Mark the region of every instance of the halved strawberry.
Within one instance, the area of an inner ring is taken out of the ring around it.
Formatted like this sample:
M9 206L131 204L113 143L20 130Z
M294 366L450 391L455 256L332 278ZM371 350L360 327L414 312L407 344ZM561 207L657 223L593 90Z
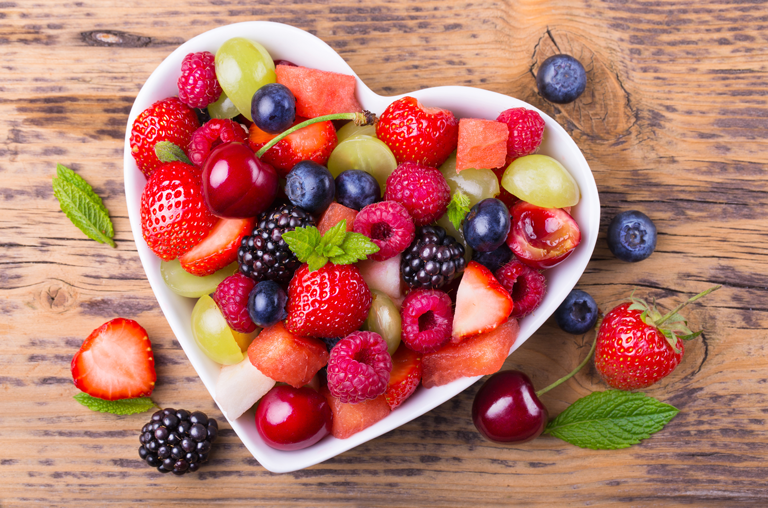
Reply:
M284 178L297 163L306 160L310 160L324 166L337 144L337 138L335 129L331 121L323 121L305 127L285 137L262 155L261 160L273 166L280 177ZM255 152L277 136L263 131L254 124L249 127L248 145ZM293 125L306 121L306 118L297 117Z
M453 337L452 342L456 343L468 337L490 331L506 321L514 306L513 300L507 291L495 278L488 268L474 261L470 261L463 274L457 293L453 325Z
M73 358L71 364L71 370L75 386L82 391L94 397L109 400L132 398L150 395L154 388L156 377L152 348L146 332L136 321L120 318L116 318L104 324L89 335Z
M237 260L237 252L243 237L251 233L254 227L255 218L245 219L220 219L213 227L207 237L179 258L183 269L192 274L199 276L209 275L223 268Z
M418 386L422 376L422 354L413 351L401 343L392 358L393 366L385 394L387 402L392 410L403 403L407 398L411 396Z

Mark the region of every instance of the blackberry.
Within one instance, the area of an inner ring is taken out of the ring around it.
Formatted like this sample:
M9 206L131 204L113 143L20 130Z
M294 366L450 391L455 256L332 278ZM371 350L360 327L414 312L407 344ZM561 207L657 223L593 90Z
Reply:
M430 288L435 289L443 286L463 271L466 266L464 246L459 243L440 226L426 226L419 229L413 242L403 253L401 264L401 275L404 281L412 288Z
M167 408L153 413L150 421L143 426L139 440L141 444L138 450L140 458L163 474L171 472L177 475L181 475L198 470L202 464L207 461L210 453L211 445L218 435L218 422L199 411L191 412L181 409Z
M258 225L254 229L251 236L244 237L238 250L238 261L241 273L257 281L270 280L280 283L288 283L301 264L282 238L283 233L299 227L315 226L315 220L303 209L288 203L284 203L269 209L260 216Z

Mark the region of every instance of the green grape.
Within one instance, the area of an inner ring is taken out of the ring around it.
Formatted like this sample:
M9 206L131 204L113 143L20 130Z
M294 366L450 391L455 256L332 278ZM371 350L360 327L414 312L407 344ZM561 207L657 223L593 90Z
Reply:
M376 130L374 125L357 126L354 122L350 121L337 131L337 141L340 143L345 140L360 135L365 135L375 137L376 135Z
M397 162L391 151L385 143L370 135L356 135L339 143L332 153L326 166L334 178L344 171L353 169L364 170L376 178L383 194L387 177L397 168Z
M201 277L189 273L182 268L178 259L170 261L161 261L160 268L161 274L168 287L175 293L181 296L192 298L197 298L211 293L215 290L219 283L229 276L234 274L238 268L237 261L210 275Z
M237 37L227 40L218 50L215 57L216 76L224 92L231 100L239 112L252 121L251 110L251 103L254 93L263 85L276 82L275 66L271 56L261 44L241 37Z
M512 162L505 171L501 182L503 187L518 198L531 204L545 208L560 208L576 205L579 201L580 193L578 184L568 171L556 160L549 156L537 154L521 157Z
M224 317L212 298L205 294L197 302L192 312L191 321L194 339L200 348L209 358L218 363L226 365L237 364L245 358L244 352L236 340Z
M456 156L454 152L448 159L439 169L446 180L453 194L457 191L463 192L470 200L470 206L473 206L484 199L495 197L500 193L498 179L492 170L488 169L466 169L457 174L456 171Z
M401 341L401 316L397 307L389 296L378 290L371 290L373 300L369 314L364 326L366 330L377 333L387 342L389 355L393 355L397 349Z
M208 106L208 112L211 118L222 119L230 119L236 117L239 113L233 102L228 98L226 94L222 91L220 98L215 102Z
M453 225L449 219L448 214L444 214L439 220L438 218L437 224L445 229L447 234L451 236L457 240L460 244L464 246L465 251L464 256L467 263L471 260L471 254L472 250L468 245L464 238L463 232L461 229L457 230Z

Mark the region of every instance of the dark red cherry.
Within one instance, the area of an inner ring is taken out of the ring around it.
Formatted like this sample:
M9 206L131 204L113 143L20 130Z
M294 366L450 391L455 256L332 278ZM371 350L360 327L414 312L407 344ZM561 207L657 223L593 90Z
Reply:
M297 389L287 385L278 385L271 389L261 400L257 409L255 419L258 432L268 445L279 450L296 450L305 448L314 444L330 433L332 420L332 412L324 396L308 386L301 387Z
M517 371L504 371L493 375L486 381L475 396L472 409L473 422L480 433L488 439L495 442L512 442L521 443L536 439L544 430L548 420L548 413L546 408L537 397L531 381L524 373Z
M512 225L506 241L508 245L518 259L525 264L537 269L545 269L553 267L566 259L581 241L581 234L578 224L567 212L558 208L542 208L520 200L511 208Z
M202 174L203 192L206 203L215 215L225 218L247 218L254 217L269 207L274 200L278 187L278 177L273 167L257 158L252 150L245 144L234 142L221 145L213 150L205 161Z

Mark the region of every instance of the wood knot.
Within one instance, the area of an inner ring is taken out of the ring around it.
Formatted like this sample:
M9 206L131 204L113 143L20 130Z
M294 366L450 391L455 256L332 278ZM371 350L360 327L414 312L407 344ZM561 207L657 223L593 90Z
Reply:
M116 30L98 30L94 31L87 31L80 34L85 43L91 46L126 47L134 48L139 47L145 47L152 43L151 38Z
M73 287L60 281L54 281L42 289L39 299L43 308L58 313L63 313L74 305L76 301L76 296Z

